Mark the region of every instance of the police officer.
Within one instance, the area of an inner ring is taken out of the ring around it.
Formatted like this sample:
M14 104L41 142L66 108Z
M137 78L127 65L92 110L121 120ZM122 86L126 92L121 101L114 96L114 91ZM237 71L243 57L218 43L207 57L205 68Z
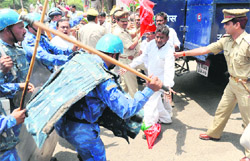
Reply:
M35 85L36 86L40 86L45 82L46 82L51 73L54 69L54 66L62 65L68 61L69 57L68 57L72 52L77 50L77 46L73 46L73 48L72 49L68 48L64 49L53 45L49 40L45 34L44 36L44 31L42 31L42 32L37 50L36 59L37 63L40 63L41 65L46 67L48 71L43 76L38 72L34 72L33 77L32 75L33 78L38 80L39 78L39 83L36 83L35 79L33 81ZM38 27L29 24L25 22L25 27L27 28L27 32L25 36L24 40L22 43L22 45L26 52L26 56L29 62L31 60L33 53L36 41L36 36ZM41 17L41 15L37 13L31 13L27 16L31 19L35 21L40 21Z
M131 63L137 53L136 48L138 44L139 38L135 38L135 41L133 41L131 36L127 30L128 20L128 13L124 11L117 11L115 14L117 26L114 28L113 34L119 36L122 41L123 41L124 47L124 54L119 57L119 61L120 61L125 64L127 64ZM137 80L135 75L130 72L128 72L121 76L121 85L124 91L129 93L132 98L136 92L138 88Z
M22 90L24 88L26 75L29 67L29 63L27 61L25 57L25 52L17 43L18 41L22 41L26 32L24 25L22 21L18 19L19 17L18 13L13 10L9 9L0 9L0 56L1 54L0 65L1 68L0 73L0 94L1 100L0 107L0 160L21 161L16 151L15 147L19 141L18 136L20 132L20 124L24 121L25 115L25 110L18 111L13 103L13 99L17 92ZM30 83L28 86L28 91L31 92L34 90L34 86ZM7 115L8 108L10 108L11 115ZM11 102L8 105L8 99Z
M200 139L207 140L219 140L229 118L237 103L242 117L243 123L245 126L249 124L250 120L250 67L250 35L245 31L245 27L247 23L246 13L249 12L249 9L223 9L224 17L223 21L226 34L219 40L207 46L187 51L179 52L175 52L175 57L186 56L191 56L202 55L206 54L211 53L217 54L223 50L224 50L224 55L226 59L229 74L230 74L229 82L226 87L223 95L216 111L213 123L211 127L208 130L206 134L200 134ZM250 150L246 148L245 153L246 157L241 159L241 161L250 161Z
M100 129L97 123L98 118L102 117L103 111L107 108L109 108L121 118L126 119L131 117L141 109L148 99L154 92L159 90L162 85L161 81L157 78L153 78L153 81L147 84L147 87L142 91L136 93L133 99L129 99L119 90L119 86L113 79L109 79L99 84L81 100L81 102L77 103L71 107L69 111L56 123L55 128L59 135L64 138L75 147L80 156L81 160L91 160L106 161L105 149L102 141L100 137ZM109 56L117 59L119 54L123 54L123 46L122 42L118 37L111 34L107 34L100 39L97 44L96 49L103 52ZM102 62L99 58L97 61L104 65L104 69L105 67L108 72L108 69L111 69L115 66L113 64L107 61Z
M97 24L98 22L98 13L95 9L91 8L87 10L87 16L88 24L85 25L81 27L79 31L79 35L78 37L80 42L91 47L95 48L96 45L98 41L101 37L105 35L105 31L106 32L104 27Z
M51 8L48 13L48 16L50 19L49 27L56 30L56 27L57 21L61 19L63 14L61 10L59 8L53 7L55 8ZM51 39L55 36L51 33L47 33L48 37Z

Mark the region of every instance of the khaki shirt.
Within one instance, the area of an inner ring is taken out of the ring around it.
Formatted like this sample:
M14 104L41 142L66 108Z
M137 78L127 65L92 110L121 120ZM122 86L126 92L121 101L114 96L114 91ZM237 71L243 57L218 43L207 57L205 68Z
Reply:
M85 25L80 28L78 37L79 41L85 45L89 46L93 48L95 48L98 41L101 37L105 35L105 28L94 22L89 22L89 23Z
M219 40L207 46L209 50L215 54L217 54L223 50L224 50L224 55L227 63L228 71L232 76L243 79L246 79L250 77L250 34L244 31L238 38L234 41L231 36L227 34Z
M122 57L134 56L136 55L136 51L135 49L131 50L129 48L133 43L132 37L131 36L128 31L122 28L118 25L116 25L116 27L114 29L113 34L116 35L122 40L124 48L124 53L123 51Z

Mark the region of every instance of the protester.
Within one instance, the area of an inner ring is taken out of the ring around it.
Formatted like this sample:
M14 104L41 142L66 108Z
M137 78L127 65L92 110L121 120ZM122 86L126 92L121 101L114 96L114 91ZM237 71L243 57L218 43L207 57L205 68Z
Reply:
M71 39L75 40L77 39L73 36L71 36L70 29L69 21L66 19L62 19L57 22L57 30L63 33L71 38ZM72 49L74 46L74 44L65 40L58 36L55 36L51 41L51 43L57 47L64 49Z
M106 19L106 13L104 12L100 12L98 16L98 18L99 24L105 28L105 33L111 33L111 23L107 22Z
M165 25L158 25L155 34L155 41L149 41L148 45L147 45L145 50L143 50L143 54L133 60L129 65L130 67L134 68L143 63L147 64L148 74L153 75L158 77L162 81L164 85L170 88L174 86L174 64L175 60L174 55L174 48L171 43L168 42L169 30ZM159 91L153 94L149 99L149 101L145 104L144 109L144 122L146 127L150 127L158 122L168 124L172 123L172 108L170 104L170 100L169 93L167 94L163 92ZM164 96L164 100L162 100L162 96Z
M165 12L161 12L157 14L156 15L155 17L156 25L165 25L169 28L169 39L168 41L172 43L174 46L176 51L178 51L180 48L180 42L177 36L176 31L172 28L171 28L167 25L165 24L167 24L167 14Z
M229 118L237 103L243 120L244 127L249 124L250 120L250 109L249 111L250 103L249 99L250 89L250 58L250 44L249 46L250 39L249 34L245 31L245 27L247 23L248 19L245 13L249 12L249 9L223 9L224 17L221 23L224 23L224 26L226 33L221 39L207 46L187 51L180 52L176 52L175 55L176 58L183 56L191 56L202 55L210 53L217 54L224 50L224 55L226 59L229 74L230 74L229 82L226 87L223 95L219 104L217 108L212 126L208 130L205 134L200 134L200 139L207 140L219 140ZM241 161L250 161L250 150L245 148L245 153L246 157L241 159Z
M90 92L79 102L71 107L69 111L56 123L55 128L59 135L64 138L75 147L77 151L80 155L81 160L92 160L105 161L106 159L104 144L100 138L100 129L97 123L98 118L102 115L105 108L109 108L121 118L128 119L140 110L152 94L160 89L162 85L161 81L155 76L150 83L147 83L147 87L141 92L137 92L134 97L134 99L128 98L125 95L119 88L119 84L117 84L113 78L108 79L105 81L99 84ZM113 58L117 59L119 55L123 53L123 46L122 42L118 37L111 34L107 34L100 39L96 45L96 49L108 55ZM110 73L110 70L115 66L110 62L104 60L104 62L100 62L104 67L107 72ZM101 60L97 60L98 63Z
M72 20L78 17L78 12L76 10L76 6L75 5L71 5L70 9L71 13L69 14L70 20Z
M48 13L48 16L50 19L49 27L56 30L57 29L56 25L57 27L57 21L58 21L63 17L63 13L59 8L53 7L55 8L51 8ZM78 25L83 18L83 15L81 15L77 16L78 17L72 19L69 21L70 27L74 27L74 26ZM50 40L55 36L51 33L46 32L46 33Z

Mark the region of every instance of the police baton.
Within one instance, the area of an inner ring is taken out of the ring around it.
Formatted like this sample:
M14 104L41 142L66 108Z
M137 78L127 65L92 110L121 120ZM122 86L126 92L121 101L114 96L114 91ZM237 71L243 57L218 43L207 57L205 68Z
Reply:
M151 82L151 78L147 77L147 76L124 64L97 50L93 48L83 44L80 42L76 40L71 39L70 37L65 34L58 31L50 28L48 27L44 24L40 22L36 22L32 20L31 20L26 16L23 15L19 18L29 23L34 25L35 26L39 27L39 28L52 33L53 34L59 36L65 40L74 44L90 52L99 56L103 59L111 63L121 67L129 71L146 80L150 82ZM169 91L169 88L163 85L162 88L165 92Z

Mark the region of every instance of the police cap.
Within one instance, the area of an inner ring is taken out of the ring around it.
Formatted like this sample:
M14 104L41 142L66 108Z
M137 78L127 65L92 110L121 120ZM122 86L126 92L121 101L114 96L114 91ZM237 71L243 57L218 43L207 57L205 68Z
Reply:
M87 15L92 16L98 16L98 11L97 10L93 8L89 8L87 11Z
M221 22L221 23L225 23L233 19L234 18L242 17L246 17L246 13L249 12L249 9L223 9L223 11L222 11L224 14L224 18Z
M115 15L116 19L120 19L122 21L128 21L128 14L129 16L128 12L124 11L117 11L116 13L115 11L114 17Z
M113 15L117 10L121 10L121 9L115 6L114 5L110 12L110 15Z

